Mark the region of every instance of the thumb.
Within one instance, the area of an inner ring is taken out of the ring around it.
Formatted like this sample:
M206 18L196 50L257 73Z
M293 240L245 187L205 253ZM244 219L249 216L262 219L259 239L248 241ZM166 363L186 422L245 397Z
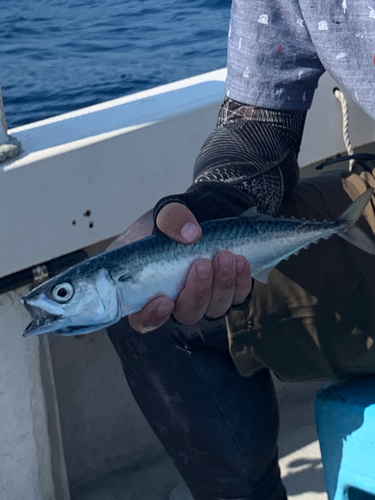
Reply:
M171 238L181 243L190 244L195 242L200 238L202 233L201 228L192 212L184 205L180 203L173 202L166 205L161 209L156 218L156 224L160 231L161 231Z

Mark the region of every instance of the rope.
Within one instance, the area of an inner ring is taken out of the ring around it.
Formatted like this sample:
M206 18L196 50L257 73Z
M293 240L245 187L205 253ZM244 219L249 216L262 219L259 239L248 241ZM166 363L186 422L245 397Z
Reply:
M348 105L347 100L343 92L338 88L334 88L334 95L339 102L341 106L342 116L342 128L343 138L348 157L349 156L353 156L354 151L350 141L349 132L349 120ZM352 171L354 161L352 158L349 162L349 171Z

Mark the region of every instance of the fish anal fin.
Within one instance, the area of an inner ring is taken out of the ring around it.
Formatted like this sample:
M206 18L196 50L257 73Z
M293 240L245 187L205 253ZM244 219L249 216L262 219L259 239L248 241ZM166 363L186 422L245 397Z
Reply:
M269 280L269 275L271 272L275 267L273 264L272 266L264 268L255 274L253 274L254 279L255 279L261 282L262 283L267 284Z

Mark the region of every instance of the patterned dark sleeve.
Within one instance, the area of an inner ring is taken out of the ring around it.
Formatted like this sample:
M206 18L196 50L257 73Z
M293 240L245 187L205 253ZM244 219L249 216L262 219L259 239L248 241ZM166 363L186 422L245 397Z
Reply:
M162 207L172 201L177 201L186 205L195 215L198 221L237 215L251 206L256 206L259 212L271 215L276 214L284 195L293 191L299 178L299 170L297 160L306 115L306 111L275 111L242 104L226 97L220 111L217 126L204 143L197 157L194 169L194 183L184 194L163 198L155 207L155 217Z

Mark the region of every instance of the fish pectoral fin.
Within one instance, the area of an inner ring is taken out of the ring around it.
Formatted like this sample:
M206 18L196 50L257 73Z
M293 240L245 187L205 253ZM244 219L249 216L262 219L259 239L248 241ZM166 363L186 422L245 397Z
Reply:
M255 279L265 284L267 284L269 280L269 275L271 272L275 267L273 264L272 266L264 268L255 274L253 274L254 279Z
M141 271L137 270L133 271L124 271L123 274L119 274L116 278L116 280L122 283L136 283L139 278L141 274Z
M121 282L126 282L133 283L134 281L134 275L133 275L130 273L126 273L122 275L121 275L116 279Z

